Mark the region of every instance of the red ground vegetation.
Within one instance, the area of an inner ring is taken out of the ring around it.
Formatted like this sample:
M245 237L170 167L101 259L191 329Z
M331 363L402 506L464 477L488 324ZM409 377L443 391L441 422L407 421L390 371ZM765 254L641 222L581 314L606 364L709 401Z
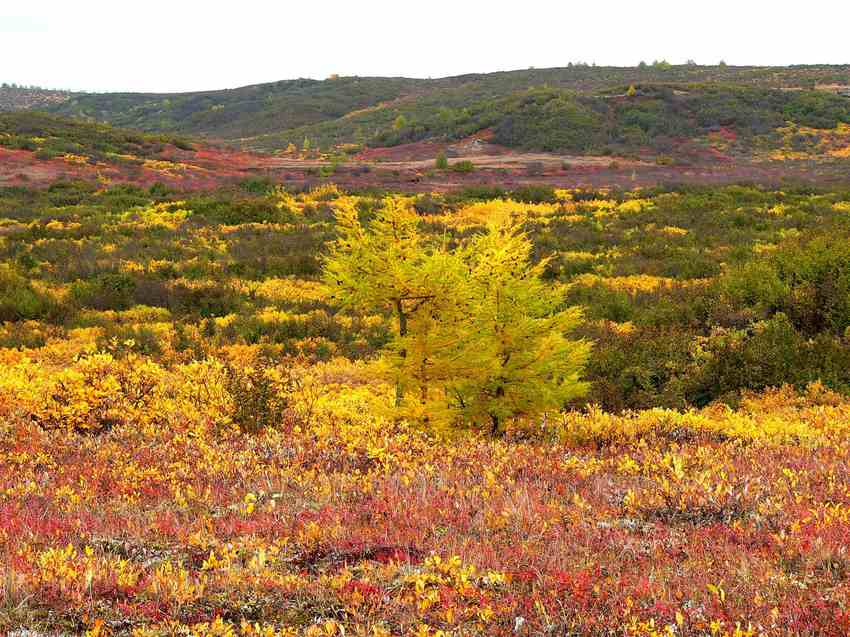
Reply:
M83 157L40 159L34 152L0 148L0 186L46 186L58 179L97 180L104 184L131 183L146 187L158 182L183 190L204 190L238 182L253 177L267 177L272 181L290 187L312 186L330 181L350 190L374 187L411 192L445 191L478 185L496 186L508 189L530 184L544 184L563 188L586 187L634 188L674 183L724 184L744 181L774 185L790 181L836 185L848 183L847 163L840 161L773 161L759 162L734 159L716 145L694 147L691 163L664 164L615 157L572 157L533 153L517 153L480 141L487 136L479 135L454 145L462 154L455 152L450 159L451 164L465 158L473 162L475 169L468 173L434 170L434 157L451 147L438 142L422 142L384 149L369 149L354 157L352 162L335 165L320 159L278 157L213 146L200 146L195 150L182 150L169 146L156 159L103 162ZM725 141L731 137L722 131L717 134ZM529 165L539 165L532 175Z

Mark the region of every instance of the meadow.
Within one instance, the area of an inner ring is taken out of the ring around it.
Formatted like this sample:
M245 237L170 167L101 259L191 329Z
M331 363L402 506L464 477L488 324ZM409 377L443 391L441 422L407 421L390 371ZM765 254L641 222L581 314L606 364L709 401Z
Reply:
M406 195L375 190L345 192L332 185L293 191L257 177L216 191L179 192L159 183L147 188L61 181L41 190L19 187L0 189L0 628L62 635L421 635L845 635L850 629L847 541L850 533L850 348L850 192L804 187L671 187L636 190L473 187L444 194ZM573 336L593 344L584 376L589 391L560 410L510 421L494 436L486 427L439 430L392 413L394 389L377 367L396 327L392 313L345 308L322 281L323 255L338 231L339 210L353 210L366 221L391 204L416 215L418 229L453 246L477 235L494 216L520 218L547 286L585 313Z

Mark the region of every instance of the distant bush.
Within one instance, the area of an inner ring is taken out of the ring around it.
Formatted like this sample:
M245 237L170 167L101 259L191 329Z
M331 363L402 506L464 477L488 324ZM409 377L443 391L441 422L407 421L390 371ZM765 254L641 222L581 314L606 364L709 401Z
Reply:
M151 185L148 191L151 196L155 198L162 198L167 196L173 193L173 189L161 182L156 182Z
M240 183L240 187L247 192L252 194L261 195L267 194L273 190L275 186L274 182L267 177L255 177L244 180Z
M553 187L545 185L528 185L517 189L511 192L511 197L516 200L521 202L538 204L543 203L556 203L558 200Z
M781 280L775 267L765 261L753 261L730 267L718 280L715 286L720 298L714 309L714 318L724 324L728 324L732 316L737 313L745 324L750 321L766 318L780 309L785 305L789 292L788 286ZM721 316L720 311L726 311L725 315Z
M435 162L435 168L439 170L445 170L449 168L448 160L444 152L440 152L437 156Z
M586 308L586 314L588 318L606 320L621 323L630 321L635 317L636 311L632 297L625 291L611 289L601 284L591 286L575 285L569 291L566 298L566 303L570 305L580 305Z
M431 194L424 194L417 197L414 203L414 208L419 215L432 215L437 214L442 211L442 203L438 198Z
M446 195L446 202L454 205L461 203L471 201L480 201L503 198L507 195L502 188L495 186L473 185L452 192Z
M38 150L35 154L36 158L42 161L48 161L53 159L57 157L61 153L45 148L43 148Z
M792 321L805 333L810 334L826 331L836 334L843 334L850 326L850 242L846 236L819 237L807 243L790 246L775 254L776 275L787 287L790 293L784 303L784 307Z
M137 282L130 275L121 273L104 273L90 280L74 282L70 289L70 297L74 303L81 307L99 310L126 310L134 304L133 297Z
M195 149L189 141L184 139L178 138L172 138L172 144L176 147L181 150L188 151L194 151Z
M475 171L475 166L472 161L468 160L461 160L451 165L450 170L454 172L461 173L471 173Z
M230 199L226 198L200 198L191 201L188 205L196 217L205 219L211 222L229 225L237 225L247 223L274 223L280 221L282 212L271 199L259 198ZM250 187L263 188L262 184Z
M689 404L689 396L681 378L690 363L689 349L691 337L687 332L647 330L620 335L607 332L593 334L595 344L594 352L587 369L587 377L591 382L591 391L586 400L601 405L607 410L616 412L628 409L640 409L658 406L681 408Z
M67 206L78 205L95 193L98 187L94 183L83 181L57 181L47 188L47 193L51 204L55 206Z
M730 332L710 338L704 346L704 352L693 370L687 377L687 393L692 403L699 406L718 399L732 399L744 389L757 390L789 384L803 386L811 382L820 381L831 388L846 391L850 388L850 348L828 335L822 334L813 339L799 333L786 315L779 313L769 320L756 324L751 330Z
M526 163L525 169L526 175L535 177L543 175L545 171L545 167L543 162L537 161Z
M16 321L48 319L56 315L58 308L55 301L49 296L34 289L28 279L7 264L0 264L0 322L12 322Z
M260 361L249 369L238 369L230 365L225 368L225 388L231 399L230 419L243 433L258 434L267 429L280 428L284 425L288 417L289 405L273 378L273 367L269 361Z
M127 354L131 352L135 352L149 356L159 356L163 351L163 345L158 334L150 328L145 326L128 326L112 324L108 326L96 340L96 344L99 350L108 351L114 356Z

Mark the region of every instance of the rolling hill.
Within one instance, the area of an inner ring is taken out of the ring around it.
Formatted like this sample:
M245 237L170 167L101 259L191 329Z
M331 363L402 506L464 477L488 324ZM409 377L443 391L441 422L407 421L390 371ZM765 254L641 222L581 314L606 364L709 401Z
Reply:
M312 147L330 148L340 144L384 147L430 139L457 140L491 128L493 142L515 148L585 154L598 152L676 154L682 139L694 140L725 126L734 130L740 151L750 153L757 147L771 146L771 139L761 139L789 123L822 131L850 121L850 66L741 67L656 64L635 67L597 67L588 65L468 75L437 79L333 77L323 81L307 79L289 80L226 90L178 94L74 94L46 106L51 112L152 132L166 132L215 139L253 150L274 151L309 141Z
M53 90L34 87L21 87L5 83L0 86L0 112L5 112L32 109L42 109L53 106L65 101L71 97L72 92Z

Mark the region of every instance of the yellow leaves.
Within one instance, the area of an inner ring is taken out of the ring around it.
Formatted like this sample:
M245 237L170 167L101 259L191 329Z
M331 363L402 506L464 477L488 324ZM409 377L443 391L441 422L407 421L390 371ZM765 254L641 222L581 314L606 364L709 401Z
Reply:
M87 164L89 158L85 156L72 154L69 153L62 156L63 160L69 163L83 165Z
M634 441L643 437L675 437L689 433L776 444L797 443L814 445L827 443L833 438L847 436L850 431L850 405L840 406L835 405L817 406L798 399L791 388L767 391L758 397L750 395L742 403L743 409L734 411L720 407L710 407L697 411L680 412L662 409L653 409L630 414L614 415L593 408L584 413L569 413L562 416L561 435L564 440L579 443L591 441ZM675 473L677 468L671 463L670 468Z
M36 559L37 570L36 577L39 582L59 586L66 594L78 597L90 593L95 581L114 581L119 588L129 588L136 585L140 577L140 568L128 561L106 556L98 557L92 547L84 547L82 555L69 543L65 548L51 548L39 553Z
M206 587L203 581L192 576L188 570L182 566L173 564L170 560L161 564L155 569L148 587L150 593L159 597L166 601L173 602L180 604L193 601L202 598Z
M201 568L202 571L210 571L226 569L230 568L232 561L235 556L235 552L232 547L228 546L222 548L218 556L214 550L210 551L207 559L203 561Z
M194 637L295 637L298 633L296 629L291 627L275 627L274 625L256 622L252 623L244 620L238 625L226 621L218 616L214 621L194 624L187 626L174 622L170 622L150 627L135 627L131 633L132 637L164 637L176 634L185 634Z
M793 125L778 128L777 132L782 135L781 147L772 150L766 153L767 158L775 161L798 160L816 160L825 157L845 158L850 157L850 127L841 121L834 129L818 129L810 127ZM800 139L801 135L811 140L810 146L800 149L795 144L795 139Z
M45 582L54 582L60 585L68 585L76 580L80 574L76 563L78 555L74 547L70 543L62 549L52 548L40 554L37 560L41 580Z
M95 620L95 621L92 627L85 632L85 637L103 637L108 634L108 630L105 627L105 622L99 618Z
M162 228L177 230L187 218L191 215L191 211L184 208L186 201L171 201L157 203L145 208L136 208L123 213L120 218L120 226L127 228L135 227L150 228ZM159 164L167 163L169 169L174 166L168 162L155 162Z
M685 236L690 232L686 229L674 226L665 226L660 228L659 232L667 236L674 237L678 237Z
M545 218L554 214L560 209L559 205L542 203L538 204L525 203L508 199L473 203L463 207L448 219L443 219L447 224L460 229L468 227L506 223L512 219L519 218Z
M717 585L709 583L707 586L708 591L716 597L721 604L725 603L726 595L725 589L721 586L723 584Z
M175 176L186 170L199 170L198 168L185 163L151 159L145 159L143 162L143 167L150 170L162 173L166 175Z
M300 543L308 547L317 545L326 535L326 530L321 525L314 521L310 521L299 531L298 538Z
M640 473L641 468L640 464L633 459L629 454L624 454L617 459L617 472L628 475L635 475Z
M55 490L53 498L62 510L66 512L72 511L80 504L82 499L80 494L75 491L70 485L62 485Z
M590 504L577 493L573 495L572 501L573 505L580 510L588 511L592 508Z
M578 284L590 286L599 284L613 290L626 292L630 294L645 293L651 293L661 289L670 289L676 287L689 287L705 283L701 279L683 280L647 275L634 275L615 277L606 277L590 273L577 276L572 280L572 285Z
M663 462L668 469L675 480L682 480L685 476L685 471L684 464L685 460L683 455L677 453L669 452L663 457Z
M494 617L495 613L492 608L488 604L478 609L476 613L477 618L483 622L487 623L491 621Z
M341 625L334 620L327 620L319 624L311 625L305 632L305 637L333 637L336 635L345 635L345 630Z
M496 571L488 570L481 580L486 584L495 587L504 586L508 581L508 577L505 573Z
M652 208L654 207L654 203L646 199L631 199L619 204L616 209L619 214L636 214Z
M252 514L255 508L257 501L257 496L252 493L247 493L243 499L243 511L246 516L248 516Z
M630 513L634 513L638 507L638 499L636 494L633 489L629 489L626 493L623 498L623 506L624 510Z
M322 282L288 278L277 278L271 277L257 283L244 283L249 290L253 290L258 297L277 303L303 303L324 301L329 295L326 287Z
M44 427L95 431L110 427L130 417L144 424L151 416L146 407L162 374L161 367L148 360L137 360L130 357L119 363L108 354L96 354L78 359L74 364L55 373L38 365L25 361L18 366L3 369L5 378L0 378L0 386L18 398L22 406Z

